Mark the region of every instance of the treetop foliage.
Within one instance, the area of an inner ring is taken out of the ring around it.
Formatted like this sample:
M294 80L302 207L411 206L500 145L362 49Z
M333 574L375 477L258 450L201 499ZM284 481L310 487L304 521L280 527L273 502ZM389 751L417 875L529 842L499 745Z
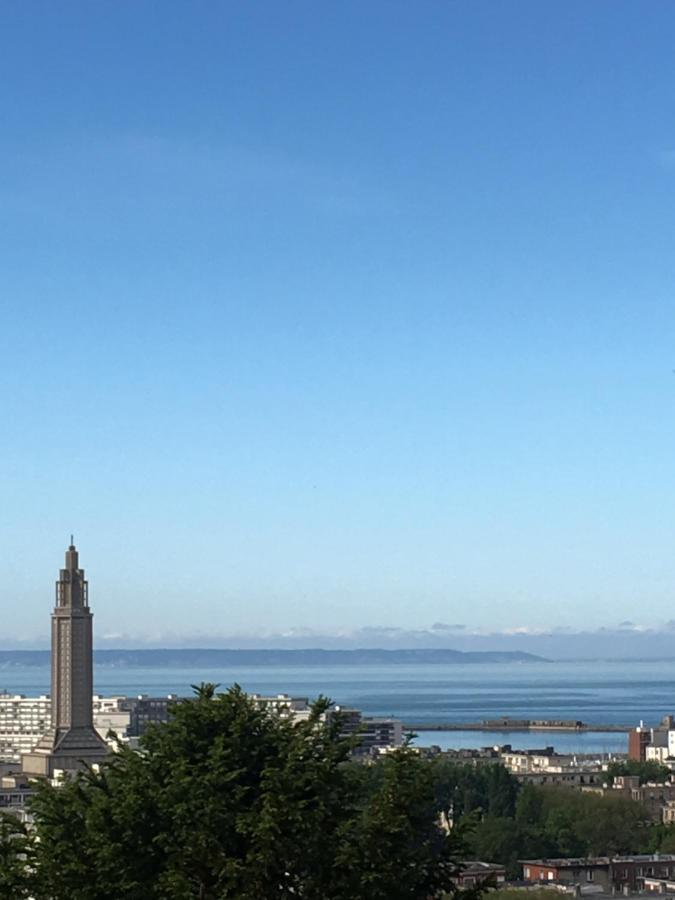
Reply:
M123 748L96 771L84 771L58 787L40 783L32 805L34 828L27 832L14 818L0 818L0 900L227 900L426 900L460 893L454 886L458 857L502 863L510 876L520 877L519 859L675 850L675 829L651 824L643 807L624 796L600 796L567 788L523 786L498 763L476 767L441 757L429 762L407 746L368 766L349 759L354 740L342 738L340 717L324 716L330 701L320 697L307 721L293 721L257 705L237 686L220 693L214 684L196 686L194 698L176 703L168 724L152 727L142 739L140 753ZM654 768L620 770L653 778Z
M672 776L672 771L666 766L654 760L648 760L642 761L630 760L611 762L607 770L607 783L611 785L617 776L639 776L640 784L644 784L648 782L664 783L670 781Z
M124 748L96 771L85 771L57 787L41 783L32 804L35 825L31 837L20 828L0 835L7 879L11 883L0 896L18 898L29 895L39 900L215 900L226 898L241 900L425 900L453 891L458 838L441 830L431 767L408 747L396 751L372 768L349 761L352 742L341 737L339 719L323 717L329 702L320 698L307 721L296 723L255 705L238 686L219 694L214 685L201 685L194 698L176 704L168 724L152 728L143 739L140 754Z

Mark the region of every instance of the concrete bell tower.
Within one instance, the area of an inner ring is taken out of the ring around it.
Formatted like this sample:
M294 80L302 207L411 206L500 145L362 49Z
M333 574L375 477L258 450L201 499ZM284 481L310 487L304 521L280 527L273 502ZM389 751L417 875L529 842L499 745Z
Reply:
M30 776L52 777L56 769L73 771L102 760L109 752L106 744L94 729L92 708L93 686L92 616L88 603L88 583L83 569L79 568L79 556L71 535L71 543L65 554L65 565L56 584L55 607L52 616L51 643L51 727L31 753L22 756L23 773Z

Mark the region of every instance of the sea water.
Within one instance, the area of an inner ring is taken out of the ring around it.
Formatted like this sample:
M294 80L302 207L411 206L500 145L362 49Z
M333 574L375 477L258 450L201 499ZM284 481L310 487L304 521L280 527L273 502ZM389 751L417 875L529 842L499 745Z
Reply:
M642 662L625 661L539 662L473 664L264 665L211 668L95 667L95 692L104 695L190 695L192 683L215 682L224 688L236 682L248 691L267 695L281 693L310 698L323 694L342 705L358 707L367 715L390 715L420 726L438 722L466 723L501 717L580 720L586 723L636 725L641 719L651 724L675 710L675 660ZM626 735L613 733L535 732L428 732L418 727L418 743L455 747L474 747L508 743L521 748L552 745L562 752L612 752L626 749ZM49 692L49 667L6 666L0 669L0 689L30 695Z

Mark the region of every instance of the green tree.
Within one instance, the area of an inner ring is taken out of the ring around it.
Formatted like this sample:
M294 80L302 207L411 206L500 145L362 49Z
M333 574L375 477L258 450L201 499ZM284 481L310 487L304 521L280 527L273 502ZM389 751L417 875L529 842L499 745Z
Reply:
M397 900L436 897L453 888L457 841L439 828L431 766L405 747L376 766L377 776L363 778L349 761L351 743L340 737L340 720L323 721L328 702L320 699L307 722L292 722L257 706L237 687L217 695L213 685L202 685L194 699L177 704L169 724L152 729L143 740L141 754L125 750L95 772L85 772L57 788L42 784L33 803L38 900L217 900L362 900Z
M481 770L484 776L485 788L488 797L487 810L490 815L497 817L513 817L515 813L518 790L518 782L503 765L491 765Z
M32 845L25 828L15 816L0 813L0 897L15 900L22 900L30 897L32 889Z
M441 757L433 761L432 766L438 808L455 821L468 814L479 812L499 817L508 817L514 815L519 786L517 781L502 764L491 764L478 768L459 762Z
M477 824L470 840L474 858L503 864L506 868L508 876L517 877L520 873L520 867L518 862L522 852L522 836L518 827L512 818L487 816Z
M617 776L632 775L637 775L640 779L640 784L651 782L661 783L670 781L672 773L670 769L654 760L647 760L643 761L633 760L627 760L619 762L613 762L609 764L606 776L607 783L611 785Z
M659 852L669 854L675 853L675 825L658 825L653 828L651 838L651 843L647 850L650 852Z
M644 851L649 838L648 814L642 805L631 800L620 797L606 796L580 795L587 801L581 808L577 828L577 835L586 843L589 855L613 855Z
M546 818L543 831L550 847L554 848L556 857L576 857L586 855L588 842L578 834L578 826L579 804L575 802L569 803L560 803L551 808ZM575 800L579 799L575 796L568 799Z
M620 796L601 796L560 787L540 787L542 799L541 818L545 832L554 849L555 855L563 856L592 855L638 852L644 849L648 840L647 813L640 804Z
M542 818L543 799L543 795L540 789L531 784L524 784L518 794L515 812L515 817L517 822L524 825L534 825L539 824Z

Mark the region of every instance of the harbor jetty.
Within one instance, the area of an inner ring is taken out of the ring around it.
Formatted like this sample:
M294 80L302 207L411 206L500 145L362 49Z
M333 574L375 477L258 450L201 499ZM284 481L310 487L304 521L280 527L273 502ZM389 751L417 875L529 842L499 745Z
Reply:
M561 720L519 719L506 717L504 718L484 720L480 722L463 723L453 722L430 722L404 723L404 729L411 731L465 731L488 732L575 732L598 733L627 733L631 730L629 725L614 724L591 724L576 720Z

